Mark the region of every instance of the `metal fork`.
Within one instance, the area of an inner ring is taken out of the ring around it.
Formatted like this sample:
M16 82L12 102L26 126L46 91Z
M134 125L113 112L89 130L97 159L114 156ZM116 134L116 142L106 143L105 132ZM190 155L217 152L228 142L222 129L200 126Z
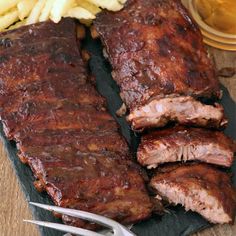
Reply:
M113 236L136 236L135 234L131 232L128 228L111 219L95 214L83 211L65 208L53 206L42 204L31 202L30 203L30 204L43 209L59 213L73 217L79 218L85 220L91 221L98 224L102 225L112 230L113 232ZM84 229L66 225L55 223L41 221L29 220L23 220L26 222L49 228L55 229L60 231L82 236L103 236L105 235L99 233Z

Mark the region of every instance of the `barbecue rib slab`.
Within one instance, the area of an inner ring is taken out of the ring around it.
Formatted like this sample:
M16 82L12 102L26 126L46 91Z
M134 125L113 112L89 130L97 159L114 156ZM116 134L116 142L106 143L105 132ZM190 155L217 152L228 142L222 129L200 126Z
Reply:
M224 116L223 108L218 104L212 106L201 103L197 98L205 97L206 98L220 98L219 82L217 81L213 65L208 57L204 47L200 31L195 23L189 16L186 10L179 0L128 0L124 9L118 12L112 12L104 11L98 15L95 21L95 29L100 36L105 48L107 56L112 66L113 70L112 75L120 87L121 91L121 97L130 110L130 114L128 118L135 130L139 130L150 127L160 127L165 125L170 121L176 121L182 124L209 127L219 127L224 126L227 122Z
M57 206L79 209L107 216L125 224L139 221L148 217L153 208L145 187L145 175L133 160L126 143L118 132L118 127L116 123L106 110L105 105L105 100L97 93L88 76L79 51L79 43L76 38L76 23L71 19L64 19L58 24L49 22L23 27L19 29L0 34L0 114L7 137L16 141L21 160L30 166L37 180L35 184L39 190L46 190ZM66 223L90 228L94 226L73 218L61 216Z
M160 168L156 175L151 181L150 186L156 190L158 198L162 198L176 205L180 204L184 206L186 210L196 211L209 221L213 223L233 223L236 209L236 194L235 190L231 184L230 178L228 174L206 164L194 164L190 165L184 164L186 165L176 165Z
M161 164L171 162L176 162L183 161L183 162L196 160L213 164L229 167L232 165L234 158L234 153L236 145L229 137L225 136L222 132L203 129L201 128L192 128L177 126L176 127L165 129L153 131L151 133L143 135L137 154L137 158L140 164L149 168L156 167Z

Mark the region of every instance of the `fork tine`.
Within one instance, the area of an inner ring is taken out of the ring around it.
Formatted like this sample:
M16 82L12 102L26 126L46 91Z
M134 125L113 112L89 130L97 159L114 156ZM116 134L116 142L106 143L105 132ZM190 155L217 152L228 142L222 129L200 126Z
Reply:
M74 217L86 220L89 220L93 222L98 223L109 228L119 228L121 225L115 221L106 217L91 213L79 210L69 209L70 208L65 208L54 206L47 205L38 203L30 202L30 204L46 210L51 211L57 212L63 214Z
M24 222L26 222L34 224L41 226L50 228L55 229L60 231L74 234L78 235L87 236L102 236L104 235L88 230L71 226L64 225L62 224L39 221L29 220L24 220Z

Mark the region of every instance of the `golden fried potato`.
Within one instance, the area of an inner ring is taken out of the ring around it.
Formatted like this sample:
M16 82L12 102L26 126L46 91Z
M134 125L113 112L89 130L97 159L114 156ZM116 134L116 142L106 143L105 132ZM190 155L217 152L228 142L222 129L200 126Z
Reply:
M70 9L65 16L68 17L70 17L78 19L94 19L96 18L95 15L94 15L90 12L84 8L80 7L76 7L71 9Z
M7 11L8 11L16 6L17 4L20 0L0 0L0 15L4 14L2 13L7 13Z
M7 28L19 19L18 16L18 12L16 8L3 15L4 16L0 16L0 31L1 31Z
M12 30L20 27L25 25L25 21L27 20L22 20L24 21L19 21L16 23L12 25L8 28L8 30Z
M68 11L70 9L76 6L76 1L74 0L55 0L51 11L50 18L50 19L56 23L58 23L61 19Z
M101 11L101 9L97 6L95 4L91 3L86 0L77 0L78 7L79 6L83 8L84 8L89 11L93 14L95 15Z
M26 21L26 23L27 25L37 23L39 21L39 17L42 10L45 5L47 0L38 0L34 7L33 8L29 16Z
M117 11L121 9L126 0L0 0L0 31L2 30L11 29L19 27L23 25L27 25L45 21L49 20L49 19L56 23L60 21L62 17L72 17L78 19L83 24L90 26L98 13L103 9L107 9L113 11Z
M19 2L18 2L17 6L19 19L22 20L27 17L28 17L31 11L35 5L37 1L38 0L24 0Z
M42 10L41 14L39 18L39 22L47 21L50 17L50 14L52 10L54 2L56 1L54 0L47 0L45 5L43 9Z
M122 9L123 5L117 0L87 0L90 2L102 8L107 9L113 11L118 11Z

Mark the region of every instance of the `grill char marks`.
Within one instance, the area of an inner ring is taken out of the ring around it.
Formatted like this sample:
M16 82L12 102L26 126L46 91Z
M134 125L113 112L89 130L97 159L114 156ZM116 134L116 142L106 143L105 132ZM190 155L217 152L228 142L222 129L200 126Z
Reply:
M0 56L1 60L0 79L0 114L6 134L10 139L16 140L20 158L29 165L38 181L36 186L47 191L56 205L88 211L110 217L122 223L133 223L146 218L151 214L152 204L147 193L144 181L145 175L133 160L126 143L119 133L117 124L105 109L105 100L97 93L88 76L78 48L79 43L76 39L76 25L72 19L63 19L60 23L56 24L49 22L24 27L0 35ZM69 224L90 228L94 227L94 224L88 224L70 217L62 216L63 220Z
M75 78L72 80L64 81L65 75L60 78L49 78L49 80L41 81L34 82L20 85L12 94L6 94L0 102L2 107L3 104L9 108L4 109L4 113L15 112L21 104L22 107L23 104L32 103L44 102L44 104L49 103L54 103L61 102L62 104L68 101L76 104L83 105L89 105L94 104L97 108L105 106L105 101L103 97L98 97L96 91L94 91L93 86L89 84L85 84L81 85L77 82L78 78ZM60 83L58 83L58 79L62 79ZM9 101L9 96L12 98ZM31 99L34 98L34 100Z
M117 135L112 130L108 131L97 132L95 136L93 132L84 132L82 137L80 131L72 130L64 130L63 134L60 130L51 131L53 130L45 131L47 132L38 134L32 133L24 138L23 135L20 140L19 146L24 153L23 149L24 150L40 150L42 148L51 150L51 145L58 147L64 147L69 146L86 153L91 152L97 153L98 152L113 152L117 153L121 155L127 155L128 151L128 146L124 144L124 141L122 137ZM38 146L34 147L36 141Z
M127 103L132 105L136 102L139 104L145 103L152 96L158 96L162 94L180 94L211 97L213 95L219 96L219 90L218 83L215 79L214 71L210 61L207 57L202 42L202 37L199 30L188 16L187 12L178 1L159 1L153 0L149 1L141 0L130 0L124 9L119 12L104 12L100 13L95 21L95 26L101 37L106 47L107 52L115 73L115 78L120 85L124 92L133 91L140 91L135 98L131 96ZM133 84L133 87L128 85Z
M175 127L152 132L143 136L142 141L137 154L138 161L143 165L150 167L148 168L159 166L157 165L170 162L187 161L200 161L223 166L228 167L232 165L234 157L235 145L233 141L222 133L218 131L214 131L198 128L190 128L178 126Z
M121 88L121 97L130 110L130 115L128 118L135 130L156 126L159 127L164 125L170 120L175 120L181 112L177 110L176 113L164 118L167 120L159 119L158 114L142 111L144 106L152 110L151 102L154 102L154 111L164 97L171 97L180 107L183 103L177 99L180 96L187 99L189 95L193 97L220 98L220 93L219 84L216 78L215 71L211 61L208 57L204 47L200 31L188 14L186 10L179 1L163 0L129 0L124 9L118 12L112 12L104 11L98 15L95 21L95 28L99 34L107 52L108 58L113 68L113 77ZM202 122L203 118L197 116L176 121L190 125L219 127L224 125L226 121L223 118L222 106L211 107L214 111L210 117L206 119L210 122ZM197 113L204 109L204 105L199 102ZM220 117L214 116L215 112L220 113ZM138 124L138 119L143 119ZM197 102L192 99L191 103Z
M155 176L151 181L151 185L156 191L158 195L174 204L180 204L184 206L186 210L196 211L209 221L213 223L232 223L234 219L236 207L236 193L234 188L232 187L230 177L229 175L217 169L206 164L193 164L189 165L185 164L186 165L175 165L159 168Z
M60 107L60 103L47 106L44 110L36 109L33 107L31 111L27 108L22 114L19 109L16 116L15 112L2 118L4 126L4 130L7 136L11 138L15 136L20 137L21 133L28 132L32 130L53 129L53 130L62 129L72 129L83 131L83 130L98 131L101 127L104 131L113 130L117 130L117 125L113 118L106 112L102 111L97 111L97 109L92 106L80 106L76 104L72 105L68 104Z

